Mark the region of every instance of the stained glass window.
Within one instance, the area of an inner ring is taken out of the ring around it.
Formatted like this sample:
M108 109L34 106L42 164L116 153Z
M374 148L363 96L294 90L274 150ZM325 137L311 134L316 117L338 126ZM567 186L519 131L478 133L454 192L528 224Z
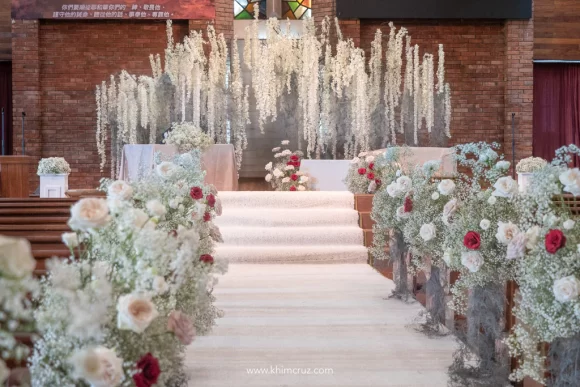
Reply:
M312 0L291 0L293 1L286 0L282 0L282 19L286 19L297 20L310 17L311 16Z
M234 0L234 18L237 20L248 20L254 18L254 13L255 7L259 7L259 19L267 19L266 8L266 0L258 1L260 0Z

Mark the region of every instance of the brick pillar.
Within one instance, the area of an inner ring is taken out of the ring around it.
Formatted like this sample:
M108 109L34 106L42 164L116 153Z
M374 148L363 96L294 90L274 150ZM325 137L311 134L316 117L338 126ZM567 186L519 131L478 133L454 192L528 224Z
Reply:
M516 113L515 122L516 162L532 155L533 117L533 19L529 20L510 20L505 22L506 55L505 64L505 112L504 141L503 146L506 159L512 161L512 136L511 119L512 113Z
M223 33L227 41L234 37L233 36L233 19L234 21L233 0L215 0L215 6L216 10L215 23L216 33Z
M42 154L41 119L40 65L39 54L39 20L15 20L12 24L12 46L13 128L13 144L14 154L22 154L21 144L22 140L21 123L22 112L26 112L25 129L26 155L40 158ZM30 184L31 190L35 190L39 183L35 170L35 163L31 168L31 179Z
M336 0L323 0L315 2L312 11L312 16L318 26L321 23L325 16L331 18L332 25L331 36L335 36L334 27L334 19L336 16ZM345 39L352 38L356 46L360 48L360 40L361 36L360 25L360 19L339 19L339 26Z

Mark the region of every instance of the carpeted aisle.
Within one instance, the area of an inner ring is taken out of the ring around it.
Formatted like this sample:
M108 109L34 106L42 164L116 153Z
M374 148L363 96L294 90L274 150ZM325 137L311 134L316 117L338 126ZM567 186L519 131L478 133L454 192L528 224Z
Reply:
M400 301L385 299L395 285L365 264L311 265L234 264L215 289L216 305L224 310L225 314L211 335L198 338L188 349L188 366L192 382L189 386L218 387L281 387L326 386L367 387L376 386L443 387L447 384L446 369L450 364L455 341L450 337L431 340L407 326L422 308L417 304L406 304Z
M285 192L263 191L239 191L235 192L220 192L219 196L223 206L223 215L215 219L225 243L218 246L216 256L227 259L231 262L258 263L361 263L367 261L367 251L363 244L363 234L358 224L358 213L354 209L354 196L348 192Z

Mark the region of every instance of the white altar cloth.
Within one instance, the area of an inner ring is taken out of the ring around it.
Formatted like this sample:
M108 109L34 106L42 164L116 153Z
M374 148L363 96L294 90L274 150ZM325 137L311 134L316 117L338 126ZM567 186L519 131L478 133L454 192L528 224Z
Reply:
M129 144L124 146L119 176L119 180L134 181L141 177L151 173L154 167L154 156L159 151L163 160L170 160L179 153L176 147L172 145L158 144ZM202 156L202 167L206 172L205 183L214 185L218 191L235 191L238 187L237 169L235 163L234 147L230 144L217 144L210 147Z
M350 164L350 160L302 160L301 163L300 170L309 176L309 181L311 190L318 191L348 191L346 184L344 182L348 172Z

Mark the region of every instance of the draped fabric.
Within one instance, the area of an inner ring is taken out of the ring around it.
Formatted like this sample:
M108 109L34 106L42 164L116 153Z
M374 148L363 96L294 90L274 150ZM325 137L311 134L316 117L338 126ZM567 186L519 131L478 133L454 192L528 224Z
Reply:
M541 157L547 160L553 160L555 150L564 145L575 144L580 146L580 64L555 63L557 64L534 64L534 77L533 150L534 156ZM574 162L578 166L578 158Z
M12 73L11 62L0 62L0 111L3 107L5 114L4 119L5 127L3 139L5 143L6 154L12 154Z

